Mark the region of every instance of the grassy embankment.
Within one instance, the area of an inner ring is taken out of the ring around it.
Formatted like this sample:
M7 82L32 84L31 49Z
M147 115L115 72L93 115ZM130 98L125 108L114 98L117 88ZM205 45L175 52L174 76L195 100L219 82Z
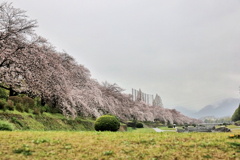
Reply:
M182 133L170 132L166 133L164 132L158 133L149 128L149 129L144 128L142 129L138 129L131 132L96 132L92 131L88 132L45 131L0 131L0 159L209 159L231 159L240 158L240 139L232 139L228 138L229 135L240 133L240 130L233 130L233 133Z
M9 121L9 122L14 124L16 130L27 130L46 131L50 130L67 131L81 130L83 131L94 130L93 125L94 121L90 118L83 118L79 117L74 120L70 119L68 119L61 114L53 114L45 112L42 113L44 114L37 115L30 113L23 112L23 113L16 111L17 110L11 111L8 110L4 111L0 110L0 120L4 120ZM17 122L11 119L16 118Z

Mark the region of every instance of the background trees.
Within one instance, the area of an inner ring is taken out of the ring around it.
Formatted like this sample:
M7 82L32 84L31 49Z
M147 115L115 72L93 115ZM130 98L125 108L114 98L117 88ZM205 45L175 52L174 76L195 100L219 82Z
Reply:
M236 121L240 120L240 103L238 108L237 108L232 116L232 121Z
M163 107L162 101L159 95L157 94L156 93L155 99L153 101L153 106L156 106Z

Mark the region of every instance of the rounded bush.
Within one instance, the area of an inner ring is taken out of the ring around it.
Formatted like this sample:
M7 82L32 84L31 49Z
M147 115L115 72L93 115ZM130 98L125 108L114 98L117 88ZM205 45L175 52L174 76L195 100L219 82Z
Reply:
M5 109L12 110L14 110L14 102L10 100L9 99L5 105Z
M143 128L143 124L141 123L137 123L136 126L138 128Z
M23 103L23 101L21 97L15 96L11 96L7 99L13 101L14 103L15 106L17 103Z
M0 109L3 110L4 110L4 107L6 103L4 100L0 100Z
M173 128L173 125L169 125L168 128Z
M23 96L25 97L22 97L23 104L26 106L27 104L29 108L32 109L34 108L34 99L33 99L29 97Z
M117 131L120 127L120 123L116 117L109 115L106 115L102 116L98 118L97 119L94 124L94 127L96 131Z
M23 112L24 110L24 108L22 104L18 103L16 106L16 110L20 112Z

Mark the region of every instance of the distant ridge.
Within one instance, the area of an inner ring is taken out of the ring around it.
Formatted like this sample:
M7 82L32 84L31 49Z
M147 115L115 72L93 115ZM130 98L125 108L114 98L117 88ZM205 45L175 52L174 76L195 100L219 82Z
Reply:
M213 116L217 118L228 116L232 116L234 112L237 108L239 106L240 100L240 99L234 98L228 98L223 100L219 103L216 105L208 105L203 108L197 112L193 113L187 116L189 116L195 118L199 118L209 116Z

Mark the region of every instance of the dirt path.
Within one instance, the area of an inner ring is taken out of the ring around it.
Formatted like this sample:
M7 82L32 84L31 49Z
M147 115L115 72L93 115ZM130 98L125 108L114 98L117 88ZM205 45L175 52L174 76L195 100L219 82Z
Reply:
M164 131L158 128L152 128L157 132L162 132Z
M174 130L162 130L158 128L152 128L157 132L162 132L166 131L177 132Z

